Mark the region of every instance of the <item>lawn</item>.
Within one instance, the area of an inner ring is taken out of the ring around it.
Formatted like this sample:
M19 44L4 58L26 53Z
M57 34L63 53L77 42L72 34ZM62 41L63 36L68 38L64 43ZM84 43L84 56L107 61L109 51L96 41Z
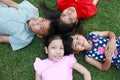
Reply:
M42 39L37 39L39 38L35 37L32 43L23 49L16 51L13 52L9 44L0 44L0 80L34 80L35 76L34 75L33 63L36 57L39 57L43 59L47 57L46 56L44 53L42 42ZM92 31L101 30L99 31L108 30L113 31L118 36L120 36L120 1L118 0L99 0L99 2L97 6L99 10L99 11L96 15L89 19L85 20L84 27L85 33L87 33ZM77 54L76 57L79 63L83 64L84 66L88 68L88 69L91 73L92 77L92 80L120 80L120 71L115 67L111 66L110 70L106 72L101 71L92 66L88 64L84 61L84 54ZM57 9L56 6L55 0L46 0L48 6L53 9ZM83 79L82 75L75 71L74 72L73 74L74 78L73 80L83 80ZM28 0L32 3L37 7L39 8L39 6L37 4L42 0ZM40 15L43 16L43 13L40 9ZM23 0L14 0L17 2L21 2Z

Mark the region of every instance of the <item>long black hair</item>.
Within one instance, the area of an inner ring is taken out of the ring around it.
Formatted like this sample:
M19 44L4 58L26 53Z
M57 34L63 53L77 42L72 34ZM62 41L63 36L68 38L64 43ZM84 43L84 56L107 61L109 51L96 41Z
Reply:
M73 38L70 36L74 36L76 34L74 32L70 32L64 35L62 35L62 37L64 45L65 53L66 55L73 54L74 51L71 46L73 41Z
M79 19L77 23L74 24L74 31L75 33L84 34L83 23L84 23L84 19L80 18L82 19Z
M60 12L57 11L49 8L47 7L45 1L41 1L43 2L40 2L40 5L43 10L44 10L45 14L45 18L51 20L49 33L54 34L52 33L57 34L63 34L68 33L68 32L73 30L74 29L74 25L69 25L65 23L60 20Z

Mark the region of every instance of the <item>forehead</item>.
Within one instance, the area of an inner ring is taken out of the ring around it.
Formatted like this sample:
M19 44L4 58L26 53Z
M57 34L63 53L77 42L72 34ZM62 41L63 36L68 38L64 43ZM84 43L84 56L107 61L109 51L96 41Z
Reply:
M47 19L45 19L42 24L43 28L42 35L45 36L49 34L50 24L51 21Z
M67 24L74 24L69 20L69 16L66 15L64 16L63 17L61 13L60 19L61 21Z
M63 43L61 39L55 39L51 41L50 44L51 45L63 45Z

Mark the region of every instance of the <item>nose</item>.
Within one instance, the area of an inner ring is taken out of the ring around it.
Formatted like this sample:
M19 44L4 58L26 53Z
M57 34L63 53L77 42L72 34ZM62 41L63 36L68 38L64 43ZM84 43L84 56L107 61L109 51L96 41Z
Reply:
M36 22L37 25L40 25L40 21L38 19Z
M41 25L42 23L42 19L40 18L39 17L36 21L37 26L38 25Z
M71 11L69 10L66 12L69 14L71 14Z
M75 40L76 44L79 44L80 46L81 42L81 41L76 40L76 42Z
M60 49L57 49L56 52L58 55L60 53Z

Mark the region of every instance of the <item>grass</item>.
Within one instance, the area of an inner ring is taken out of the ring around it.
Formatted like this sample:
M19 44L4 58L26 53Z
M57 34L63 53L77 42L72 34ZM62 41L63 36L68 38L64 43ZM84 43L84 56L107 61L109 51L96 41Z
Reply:
M44 52L43 50L42 39L37 39L39 38L35 37L32 43L28 46L23 49L13 52L9 44L0 44L0 80L34 80L35 76L34 75L33 63L35 59L37 56L43 59L47 57L46 56L43 52ZM120 1L118 0L100 0L97 6L99 10L99 11L96 15L89 19L85 20L84 27L86 33L93 31L100 30L98 31L109 30L115 32L117 36L120 36ZM84 54L77 54L76 57L79 63L83 64L84 66L88 68L92 75L92 80L120 80L120 71L114 67L112 65L109 71L105 72L99 70L92 66L88 64L84 61ZM55 0L46 0L48 6L52 8L56 9L56 5ZM83 80L83 76L77 72L75 70L73 74L74 76L74 80ZM38 7L37 3L42 0L28 0L32 3L37 7ZM21 2L23 0L14 0L17 2ZM43 16L43 13L40 13L41 16Z

